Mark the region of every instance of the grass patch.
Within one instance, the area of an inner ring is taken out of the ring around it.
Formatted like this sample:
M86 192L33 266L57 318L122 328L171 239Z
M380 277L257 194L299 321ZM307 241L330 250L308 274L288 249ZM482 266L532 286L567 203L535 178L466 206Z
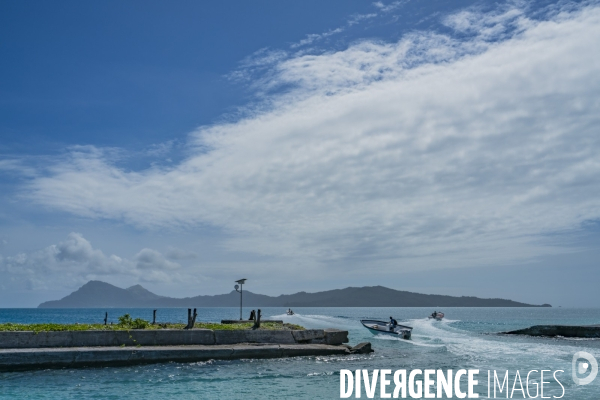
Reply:
M214 330L239 330L252 329L253 324L251 323L228 324L212 323L198 322L195 324L195 328L209 329ZM299 325L285 323L283 324L279 323L267 322L265 323L261 323L261 330L304 330L305 328Z
M57 331L86 331L90 330L97 331L128 331L133 329L132 327L115 324L116 325L90 324L60 324L50 323L28 324L4 323L0 325L0 331L32 331L36 332ZM174 325L170 329L178 329L174 326L181 326L182 329L186 324L166 324L169 325ZM148 329L166 329L162 327L149 325Z
M59 324L51 323L29 324L4 323L0 324L0 331L30 331L39 332L62 331L118 331L141 330L183 329L186 325L182 323L166 323L153 325L144 320L127 318L119 317L120 323L111 325L95 324ZM194 329L231 330L241 330L252 329L253 323L228 324L197 322ZM304 330L304 327L297 325L284 323L284 324L268 322L266 323L261 323L261 330Z

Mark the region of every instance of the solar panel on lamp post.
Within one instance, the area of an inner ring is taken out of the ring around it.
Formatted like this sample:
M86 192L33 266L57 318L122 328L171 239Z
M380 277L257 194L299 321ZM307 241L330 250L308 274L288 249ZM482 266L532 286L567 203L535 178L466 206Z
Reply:
M239 284L239 286L237 285L234 286L235 290L239 292L240 294L240 320L242 320L242 313L243 293L243 285L247 279L242 279L235 281L235 282ZM240 290L237 289L239 288Z

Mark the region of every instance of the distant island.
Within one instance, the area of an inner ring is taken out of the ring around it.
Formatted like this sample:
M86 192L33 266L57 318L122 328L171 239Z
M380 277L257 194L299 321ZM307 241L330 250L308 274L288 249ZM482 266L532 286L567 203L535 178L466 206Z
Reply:
M441 295L430 295L396 290L380 286L352 287L313 293L301 292L288 295L270 296L244 291L244 306L251 307L552 307L548 304L534 305L503 299L485 299L467 296L460 297ZM205 295L183 298L174 298L157 295L138 285L123 289L101 281L89 281L76 291L61 299L42 303L37 308L90 308L113 307L123 308L168 307L239 307L239 293L233 291L227 294L215 295Z

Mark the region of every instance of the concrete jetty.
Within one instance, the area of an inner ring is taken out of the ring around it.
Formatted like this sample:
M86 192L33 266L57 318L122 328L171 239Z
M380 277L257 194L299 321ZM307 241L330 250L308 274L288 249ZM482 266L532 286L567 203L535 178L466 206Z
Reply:
M20 331L0 332L0 371L14 371L34 369L94 366L116 366L163 362L194 362L210 360L227 360L247 358L277 358L282 357L363 354L372 352L370 343L362 343L354 347L347 346L349 332L336 329L282 330L217 330L199 329L183 330L161 329L160 330L100 331L58 331L42 332Z
M541 337L556 337L558 336L572 338L600 338L600 325L577 326L575 325L537 325L528 328L506 332L502 332L505 334L514 334Z
M166 362L197 362L211 360L227 360L257 358L261 359L304 356L344 355L353 353L348 347L318 344L297 344L293 345L277 344L247 344L219 345L163 346L133 347L87 347L65 348L13 349L0 349L0 372L53 368L69 368L111 366L120 366Z
M298 344L317 344L340 345L348 342L348 332L336 329L282 330L221 330L199 329L182 330L174 329L160 329L158 330L137 330L53 331L40 332L24 331L12 331L0 332L0 348L38 348L71 347L126 346L205 345L216 345L246 343Z

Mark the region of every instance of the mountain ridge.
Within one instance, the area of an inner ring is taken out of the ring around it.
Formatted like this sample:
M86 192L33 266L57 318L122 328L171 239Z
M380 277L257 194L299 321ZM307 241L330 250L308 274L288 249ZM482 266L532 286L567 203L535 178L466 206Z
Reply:
M392 289L381 286L367 286L363 287L353 287L310 293L304 291L288 295L270 296L244 291L244 306L251 307L552 307L548 304L533 305L500 298L487 299L469 296L430 295ZM157 295L139 285L135 285L125 289L100 281L89 281L77 290L61 299L41 303L37 308L85 308L116 307L123 308L132 307L136 308L153 307L239 307L239 294L235 291L218 295L201 295L183 298L175 298Z

